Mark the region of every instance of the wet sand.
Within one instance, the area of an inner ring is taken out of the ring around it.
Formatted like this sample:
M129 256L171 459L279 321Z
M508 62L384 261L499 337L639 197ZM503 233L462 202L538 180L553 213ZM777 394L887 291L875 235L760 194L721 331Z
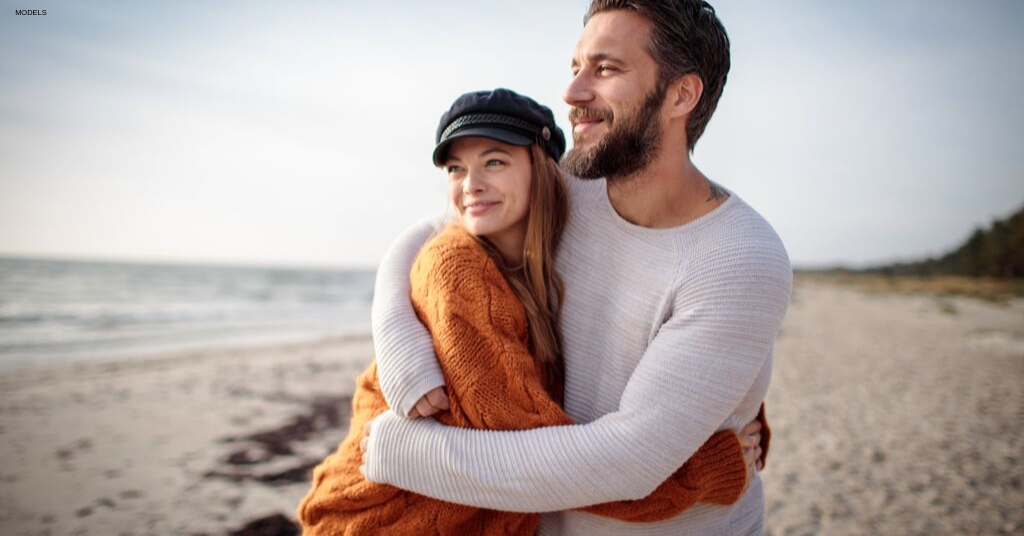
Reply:
M1021 534L1024 530L1024 303L1001 306L968 299L864 294L818 282L800 281L777 346L774 376L768 399L768 414L774 430L772 451L763 477L767 495L767 532L773 536L828 535ZM0 535L295 534L288 521L308 488L308 470L337 445L345 430L353 379L373 356L369 339L348 339L282 347L0 373Z
M0 535L177 535L222 534L239 529L249 521L279 514L292 519L299 499L308 490L310 469L339 443L346 429L353 379L373 357L369 339L324 341L319 343L225 353L8 373L0 375L0 437L4 449L0 469ZM263 534L288 534L280 530Z

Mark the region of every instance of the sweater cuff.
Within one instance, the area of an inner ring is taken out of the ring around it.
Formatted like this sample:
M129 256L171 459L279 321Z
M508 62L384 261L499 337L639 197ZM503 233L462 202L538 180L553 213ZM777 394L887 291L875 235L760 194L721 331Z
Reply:
M732 430L724 430L713 435L690 459L693 470L702 483L700 502L722 505L730 505L739 500L745 490L747 478L747 469L742 449L737 436Z
M395 478L403 472L404 460L424 458L423 453L440 451L441 446L438 442L429 440L430 435L423 436L415 431L440 425L435 419L407 419L398 415L392 410L388 410L371 420L367 450L363 455L365 477L368 481L400 487Z
M446 386L445 379L442 373L435 367L428 367L423 370L415 371L409 371L408 374L415 379L409 383L406 390L397 397L395 411L399 415L408 419L411 412L419 400L434 388Z
M364 476L368 481L383 484L390 484L386 471L387 465L381 457L380 452L390 452L396 439L400 434L394 434L394 427L401 427L401 421L407 420L399 416L392 410L388 410L374 418L370 423L369 437L366 450L363 455Z

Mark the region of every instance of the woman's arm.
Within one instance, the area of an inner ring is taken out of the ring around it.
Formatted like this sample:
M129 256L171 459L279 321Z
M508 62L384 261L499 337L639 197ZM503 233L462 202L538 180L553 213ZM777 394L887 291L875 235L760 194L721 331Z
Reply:
M661 327L634 371L624 391L618 410L590 423L513 432L476 431L442 426L434 421L406 421L388 413L374 421L365 460L367 478L453 502L488 508L527 512L563 510L623 499L640 499L651 493L711 436L745 396L768 358L789 300L791 273L784 254L771 256L753 250L746 259L733 250L730 264L708 264L716 270L715 289L687 289L676 296L673 316Z
M394 241L377 270L371 316L373 339L381 389L389 406L399 415L408 417L418 401L431 390L444 384L444 379L435 357L429 332L418 320L411 304L409 276L413 263L422 247L430 237L444 226L444 217L436 217L421 221L408 229Z

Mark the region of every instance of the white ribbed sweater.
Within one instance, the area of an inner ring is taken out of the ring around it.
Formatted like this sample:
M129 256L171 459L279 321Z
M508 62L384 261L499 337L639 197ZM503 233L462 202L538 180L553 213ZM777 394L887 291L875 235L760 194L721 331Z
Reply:
M659 523L633 524L576 512L555 512L608 501L643 498L688 459L716 430L737 429L754 418L770 381L773 343L789 301L792 273L784 247L769 224L734 194L714 211L686 225L668 229L646 229L629 223L616 214L607 197L605 181L570 180L571 215L556 262L566 287L560 327L566 371L565 410L579 425L510 432L485 431L443 427L431 419L408 420L388 411L374 422L365 462L367 478L456 503L512 511L545 512L539 534L600 536L606 534L760 534L763 515L763 498L758 480L734 507L698 505L674 519ZM420 396L444 381L434 357L429 333L417 321L409 300L408 274L417 253L437 224L425 223L413 228L397 241L379 268L372 319L381 384L390 406L406 416Z

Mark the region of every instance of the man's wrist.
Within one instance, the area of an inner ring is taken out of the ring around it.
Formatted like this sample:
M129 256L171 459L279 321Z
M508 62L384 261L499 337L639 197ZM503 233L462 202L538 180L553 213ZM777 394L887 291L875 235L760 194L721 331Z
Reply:
M387 427L382 424L388 420L401 418L393 412L389 410L376 417L370 422L367 446L363 456L364 477L369 481L377 483L387 483L383 471L384 467L380 461L383 453L387 452L387 441L383 433Z
M428 453L415 438L417 427L442 426L433 419L420 419L412 420L401 417L392 410L388 410L371 421L366 451L363 455L365 478L372 482L396 485L391 476L402 473L406 457L416 456L420 458L425 458ZM426 463L426 459L419 459L416 461Z

